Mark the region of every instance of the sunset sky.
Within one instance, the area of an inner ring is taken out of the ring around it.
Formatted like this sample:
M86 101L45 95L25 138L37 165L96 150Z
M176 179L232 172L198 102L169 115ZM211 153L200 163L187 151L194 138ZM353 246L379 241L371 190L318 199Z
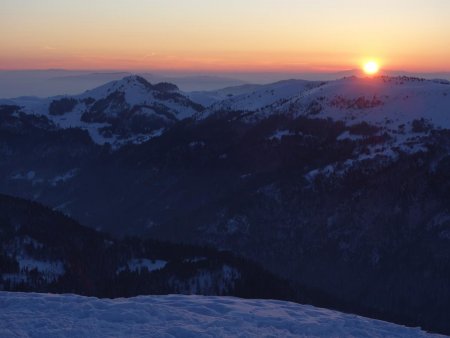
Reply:
M450 0L442 0L219 0L0 0L0 69L45 69L50 68L83 69L159 70L268 71L336 71L357 68L370 59L375 59L386 69L413 71L450 71Z

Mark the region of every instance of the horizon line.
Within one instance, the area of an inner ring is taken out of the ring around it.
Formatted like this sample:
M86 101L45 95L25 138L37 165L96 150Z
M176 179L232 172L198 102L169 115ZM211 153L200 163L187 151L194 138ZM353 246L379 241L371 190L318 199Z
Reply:
M225 74L229 73L248 74L325 74L330 74L330 75L350 72L362 72L362 70L358 68L353 68L338 70L304 70L264 69L258 70L252 69L248 70L236 69L219 69L215 70L209 69L147 69L117 68L106 69L92 68L0 68L0 72L6 72L47 71L83 72L110 73L131 73L133 74L145 72L162 73L185 73L208 74ZM409 70L387 69L382 69L379 73L387 73L392 72L399 73L422 74L450 74L450 70L435 70L431 71L423 70Z

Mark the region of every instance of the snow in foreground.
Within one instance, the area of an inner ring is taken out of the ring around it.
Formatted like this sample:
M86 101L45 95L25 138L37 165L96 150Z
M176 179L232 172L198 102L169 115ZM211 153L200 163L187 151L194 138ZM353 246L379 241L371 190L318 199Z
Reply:
M245 300L236 298L171 295L172 296L142 296L134 298L109 300L69 295L55 295L28 293L16 293L0 292L0 337L188 337L425 337L430 335L418 329L404 327L384 322L318 308L288 302L261 300Z

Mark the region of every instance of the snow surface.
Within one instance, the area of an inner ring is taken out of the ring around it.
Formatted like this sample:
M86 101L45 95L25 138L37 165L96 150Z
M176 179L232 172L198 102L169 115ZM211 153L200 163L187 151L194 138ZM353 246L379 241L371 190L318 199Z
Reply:
M0 292L0 336L4 338L17 337L159 337L386 337L438 337L415 328L409 328L385 322L289 302L266 300L249 300L227 297L184 296L180 295L158 296L142 296L126 299L101 299L70 295L62 295Z
M160 270L164 268L167 264L167 261L161 260L153 260L142 258L138 258L140 259L134 259L130 260L127 262L127 266L122 267L117 270L117 273L119 273L128 269L128 270L136 272L140 271L142 269L146 269L150 272Z
M210 104L213 111L222 110L236 110L255 111L275 104L279 104L283 103L289 99L298 95L303 92L315 87L321 83L302 80L286 80L266 85L246 85L222 89L218 91L199 93L190 93L191 100L195 100L204 105ZM208 117L208 112L203 115Z
M276 140L280 141L283 137L287 136L291 136L296 134L288 130L277 130L276 132L272 134L269 138L271 140Z
M46 261L34 259L26 256L19 256L15 257L19 264L20 271L17 273L0 273L0 276L3 280L11 282L12 284L25 283L29 280L30 276L27 274L33 270L37 270L41 274L40 276L48 282L56 281L57 279L65 273L64 264L60 261Z
M188 93L188 95L192 100L201 104L205 106L208 106L220 101L225 100L234 96L246 94L250 93L257 90L262 87L262 85L254 84L246 84L238 86L234 86L216 90L208 91L196 91Z
M0 268L0 279L6 280L15 284L23 282L27 282L30 278L34 278L29 276L33 270L39 271L41 277L48 282L56 281L61 276L65 274L64 262L59 260L54 260L37 258L32 256L27 253L28 250L25 246L30 246L35 250L39 251L43 246L43 244L28 236L21 238L16 237L10 244L6 244L5 248L7 252L10 252L9 256L15 260L16 260L19 266L19 271L16 273L2 273Z
M20 267L21 273L17 275L23 275L23 271L30 271L34 269L42 273L42 277L48 281L52 281L56 280L65 273L64 264L60 261L47 261L37 260L32 258L26 257L16 257Z
M347 121L349 125L364 122L396 130L402 125L408 126L413 120L423 118L429 121L437 128L450 129L450 86L447 82L400 77L396 78L390 77L362 78L351 77L329 82L302 93L283 105L285 109L305 108L314 101L320 103L323 109L313 117L324 118L330 117L335 120ZM358 99L363 99L365 104L359 106L355 104Z
M67 172L60 175L56 176L50 180L51 185L54 186L55 186L61 183L64 183L75 177L77 175L78 169L75 168L68 171Z

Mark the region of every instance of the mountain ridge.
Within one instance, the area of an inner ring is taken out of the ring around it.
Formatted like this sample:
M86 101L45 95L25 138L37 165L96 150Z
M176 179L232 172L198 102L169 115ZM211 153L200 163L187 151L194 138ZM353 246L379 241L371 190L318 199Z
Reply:
M171 293L217 295L232 295L248 297L292 299L296 297L288 284L265 271L255 264L225 252L219 252L207 247L186 246L134 238L118 239L90 228L85 227L60 212L56 212L38 203L0 194L0 290L13 291L69 293L101 297L127 297L145 294L167 294Z

